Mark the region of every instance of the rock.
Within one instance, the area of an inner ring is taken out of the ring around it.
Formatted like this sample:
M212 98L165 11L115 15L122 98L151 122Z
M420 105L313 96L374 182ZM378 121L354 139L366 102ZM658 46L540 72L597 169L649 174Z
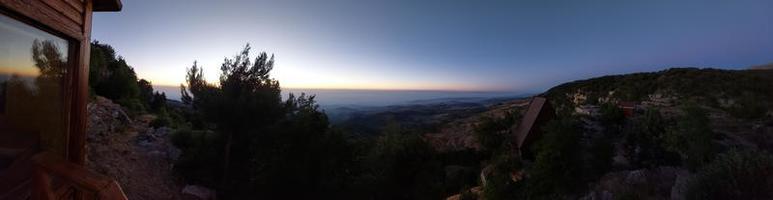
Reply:
M621 195L633 195L645 199L671 199L682 195L684 186L689 173L685 169L670 167L661 167L653 169L643 169L612 172L604 175L582 199L592 200L603 199L614 199L621 198Z
M187 185L183 188L182 193L184 195L188 195L203 200L210 200L215 199L216 196L214 191L208 188L202 186L192 185Z
M175 160L176 162L182 153L180 149L177 148L172 145L168 145L166 151L168 160L169 159L173 164Z
M684 198L687 187L688 182L691 175L688 171L684 170L679 170L681 171L677 171L677 177L671 190L671 196L670 196L672 200L684 200Z
M131 124L132 121L120 105L114 103L108 99L98 96L87 105L88 119L87 140L90 142L104 142L105 137L119 132L129 124Z

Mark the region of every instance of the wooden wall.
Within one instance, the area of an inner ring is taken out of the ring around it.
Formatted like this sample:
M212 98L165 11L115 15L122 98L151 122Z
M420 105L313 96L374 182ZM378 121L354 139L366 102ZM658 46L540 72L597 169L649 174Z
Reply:
M79 0L0 0L0 4L8 8L43 24L76 40L84 40L84 26L86 23L86 15L91 12L86 12L86 2Z
M88 94L88 68L90 57L90 37L93 0L0 0L0 8L14 12L29 19L27 23L69 40L70 44L69 60L71 67L64 82L64 103L71 106L65 111L69 126L67 156L69 161L83 165L85 160L85 145L87 116L86 109Z

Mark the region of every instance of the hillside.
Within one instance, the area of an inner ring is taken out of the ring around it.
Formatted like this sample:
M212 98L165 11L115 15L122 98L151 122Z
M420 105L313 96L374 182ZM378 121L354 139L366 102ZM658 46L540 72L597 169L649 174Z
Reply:
M499 119L503 118L511 112L516 112L520 113L524 112L527 107L529 102L529 98L521 98L503 102L488 106L484 112L480 112L469 116L461 117L456 118L440 126L435 130L423 134L424 139L435 149L442 152L455 151L459 151L467 149L473 149L477 151L481 151L481 146L475 137L475 128L480 125L485 118Z
M386 106L362 107L339 107L332 111L326 111L326 114L331 117L333 124L345 129L356 135L369 136L380 135L386 125L399 125L401 128L417 132L436 132L443 128L445 124L451 124L458 120L476 116L482 113L492 110L497 105L512 101L514 98L482 98L460 99L453 98L447 99L437 99L411 102L406 104Z
M574 107L583 104L601 104L607 102L613 103L627 101L646 103L654 103L666 101L679 105L691 102L726 111L736 116L746 118L756 118L765 115L764 111L773 108L773 71L763 70L733 70L682 68L675 68L657 72L639 73L623 75L614 75L565 83L550 89L541 95L549 97L560 113L566 114L573 111Z
M600 138L612 145L612 166L600 176L583 195L586 199L627 196L660 199L704 198L708 195L717 195L711 198L729 197L740 193L730 194L728 190L743 190L742 194L757 198L767 196L763 194L751 194L755 191L765 191L770 189L748 187L763 184L771 178L758 174L762 168L773 165L765 161L773 150L773 70L731 70L678 68L655 72L607 76L565 83L550 89L541 95L549 98L563 118L579 118L583 123L582 140L592 140ZM621 121L612 119L614 115L604 109L606 105L618 105L622 102L630 102L636 106L634 116ZM722 179L717 176L732 176L743 181L718 188L708 186ZM592 149L579 155L593 156L593 145L584 147L581 141L580 148ZM762 163L753 167L741 164L752 160ZM747 167L753 168L745 172L735 171ZM590 114L580 113L590 109ZM749 177L762 177L755 180Z
M740 194L750 198L765 198L766 194L754 193L771 189L765 186L750 187L754 185L766 185L773 177L757 176L768 167L773 167L773 162L768 162L773 148L773 70L730 70L678 68L655 72L605 76L561 84L539 95L549 99L558 112L557 122L541 127L547 132L537 143L538 154L535 159L519 158L504 162L496 153L481 164L481 178L500 180L494 185L482 184L482 190L473 188L468 193L486 196L499 196L515 198L587 199L706 199L706 194L722 200ZM433 133L425 134L425 138L439 150L481 149L474 128L482 122L482 117L498 108L494 106L477 115L450 121ZM717 188L713 186L728 176L742 181ZM635 105L633 114L627 117L619 107L622 103ZM524 100L504 104L516 108L525 108ZM502 180L502 175L496 173L510 173L512 180ZM525 174L524 178L512 178L512 174ZM492 172L485 169L498 169L504 171ZM759 162L753 165L745 165L752 162Z
M636 104L640 112L652 109L660 111L666 119L676 119L683 114L683 108L691 105L700 107L705 110L710 121L712 131L720 134L718 142L727 147L736 145L773 151L773 141L769 135L773 134L773 76L773 70L728 70L685 68L677 68L657 72L607 76L561 84L540 95L549 97L552 103L558 108L558 112L563 115L577 115L576 111L583 106L599 106L607 103L632 102Z

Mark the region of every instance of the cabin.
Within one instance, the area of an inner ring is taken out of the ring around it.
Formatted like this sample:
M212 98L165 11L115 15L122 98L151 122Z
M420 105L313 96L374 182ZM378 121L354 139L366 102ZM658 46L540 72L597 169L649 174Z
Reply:
M625 101L626 102L619 102L618 104L618 108L619 108L623 111L624 115L626 118L630 118L634 116L636 109L637 104L638 103Z
M90 171L84 167L86 159L86 141L88 86L88 69L90 57L90 41L92 12L119 12L122 7L120 0L0 0L0 199L126 199L119 185L112 179Z
M513 139L513 151L515 154L525 158L533 158L534 156L532 151L534 142L543 134L542 127L544 125L555 117L555 110L547 99L543 97L534 97L531 101L524 117L522 118L521 123L511 128L511 132Z

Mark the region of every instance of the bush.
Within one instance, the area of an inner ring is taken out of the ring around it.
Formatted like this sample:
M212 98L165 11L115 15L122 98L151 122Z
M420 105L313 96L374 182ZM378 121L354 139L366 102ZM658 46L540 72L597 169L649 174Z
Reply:
M581 186L582 172L582 162L580 152L581 147L579 142L581 138L581 129L578 122L573 119L558 119L550 122L543 127L544 133L543 138L537 143L537 155L533 166L530 171L530 177L527 179L528 183L525 191L530 199L535 199L554 197L573 192Z
M503 118L496 119L488 116L481 119L481 122L475 126L474 131L476 138L481 145L482 149L491 155L495 154L502 151L508 151L510 143L507 142L510 135L510 129L521 117L519 112L510 112Z
M763 100L762 102L763 97L747 93L746 93L742 95L737 100L736 104L727 109L728 112L735 117L743 119L759 119L764 117L767 113L768 109Z
M592 140L588 151L590 155L590 161L586 170L589 173L584 173L587 179L595 179L601 176L610 170L612 166L612 159L614 155L614 147L612 143L610 138L606 137L600 137Z
M624 111L617 106L613 104L609 103L604 103L600 108L599 113L600 111L599 121L608 129L615 129L619 126L622 125L625 119Z
M646 111L642 116L638 116L632 120L631 125L624 132L624 136L627 153L633 165L640 167L655 167L665 165L676 165L680 162L680 157L677 153L668 150L665 146L666 141L665 137L668 126L669 127L668 123L663 117L658 110L651 109Z
M484 199L494 200L507 199L513 199L518 197L523 186L522 181L514 183L510 177L510 173L515 170L520 170L522 167L520 162L514 159L507 153L492 157L490 166L492 170L486 176L486 181L482 190L482 195Z
M411 134L395 128L389 128L374 144L365 157L363 165L364 173L359 177L365 187L360 190L371 194L366 194L368 199L436 199L444 197L443 190L444 173L440 162L436 160L435 154L431 147L416 134Z
M130 98L125 98L123 99L117 100L116 103L120 105L126 109L127 113L131 115L135 115L139 114L145 110L145 107L144 107L142 102L138 99Z
M721 154L712 162L706 166L693 178L688 182L686 194L686 199L769 199L773 198L773 157L764 153L749 151L736 151L734 150L724 154Z
M168 116L164 114L165 115L159 115L152 121L151 121L149 125L154 128L167 127L171 125L171 120Z
M695 170L707 163L711 161L715 154L716 148L712 141L714 134L709 124L710 122L707 116L707 112L703 109L694 105L689 105L683 108L685 115L678 117L676 125L668 130L665 136L665 147L671 151L678 152L683 156L682 162L689 170Z
M218 164L221 160L219 156L221 149L216 144L222 144L217 133L209 131L193 130L186 128L182 128L172 133L171 140L174 145L181 150L182 153L174 166L175 172L182 177L188 182L213 187L218 182L221 169Z

